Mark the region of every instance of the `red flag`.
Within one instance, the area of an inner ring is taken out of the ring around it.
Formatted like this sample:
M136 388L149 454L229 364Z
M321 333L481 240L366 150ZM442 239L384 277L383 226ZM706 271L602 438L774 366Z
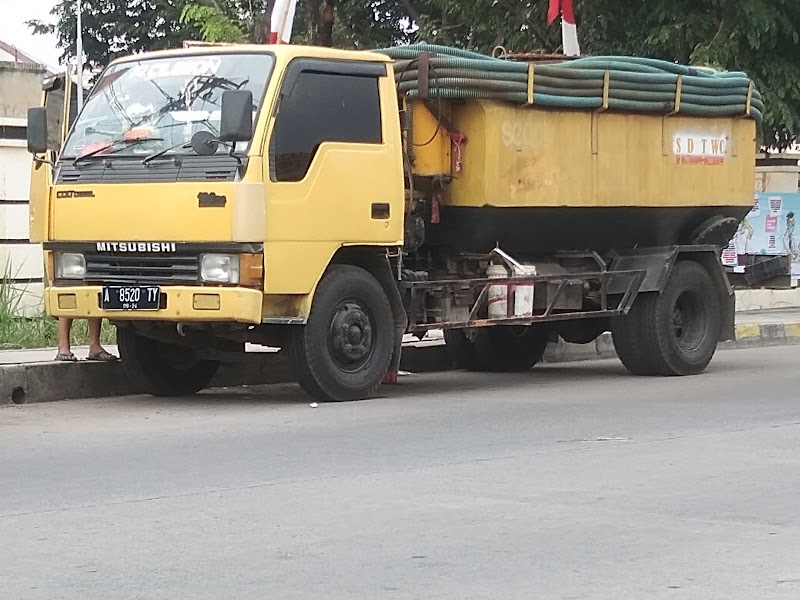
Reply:
M556 20L558 16L561 11L561 0L550 0L548 12L547 17L547 24L550 25Z
M561 10L564 21L570 24L575 24L575 20L573 4L573 0L562 0L562 6Z
M574 13L573 0L550 0L547 18L548 25L551 25L561 14L562 38L562 42L564 53L569 56L580 56L580 50Z
M550 0L547 18L547 24L551 25L558 17L560 13L568 24L575 24L573 0Z

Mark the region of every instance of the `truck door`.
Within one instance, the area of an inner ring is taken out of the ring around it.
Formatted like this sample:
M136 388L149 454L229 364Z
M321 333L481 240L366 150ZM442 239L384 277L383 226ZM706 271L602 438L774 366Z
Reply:
M268 146L267 207L267 244L266 251L268 288L275 293L302 294L310 292L336 249L344 245L396 246L402 244L404 188L399 124L393 78L385 63L310 59L296 59L288 66L283 82Z
M48 152L46 158L53 162L57 159L66 136L77 115L77 103L72 101L77 97L77 87L65 73L45 80L43 87L43 106L47 109L48 125ZM49 187L52 182L52 169L49 164L33 161L31 174L30 197L30 240L36 243L46 241L49 237L48 207L49 203Z

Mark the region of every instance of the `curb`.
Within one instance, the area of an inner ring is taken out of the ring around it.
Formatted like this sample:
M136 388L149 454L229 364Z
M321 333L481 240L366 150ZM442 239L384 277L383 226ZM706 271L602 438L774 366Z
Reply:
M790 323L760 324L739 324L735 326L736 341L721 342L718 347L719 351L775 346L800 344L800 321ZM587 345L579 345L567 343L560 339L558 343L551 343L544 357L544 362L554 363L616 358L616 354L610 333L604 333L592 343Z
M142 393L128 382L119 363L64 363L48 362L8 365L0 365L0 406L78 399L121 396ZM241 363L230 366L223 366L210 385L214 388L290 383L294 381L286 357L281 353L255 353ZM736 341L720 343L719 350L728 350L800 344L800 322L770 324L740 324L736 326ZM587 345L570 344L561 340L551 343L545 353L543 362L552 364L616 358L610 333L606 333ZM408 345L404 348L401 368L405 371L420 373L448 371L455 368L445 349L443 340L435 338L423 343Z
M129 382L120 363L95 363L84 361L75 363L48 362L11 365L0 365L0 406L90 398L123 396L143 393ZM221 368L210 387L219 388L247 385L267 385L292 381L288 362L282 354L271 353L256 355L238 364Z

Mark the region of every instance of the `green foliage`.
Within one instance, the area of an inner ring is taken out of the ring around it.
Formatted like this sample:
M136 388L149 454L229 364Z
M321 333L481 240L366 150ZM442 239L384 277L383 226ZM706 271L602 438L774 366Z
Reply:
M195 28L199 31L198 39L214 43L218 42L235 43L266 43L269 35L269 22L274 0L182 0L176 3L182 5L180 22L183 25Z
M553 52L560 43L560 28L546 26L546 13L549 4L545 1L493 0L414 0L399 3L413 10L409 13L418 28L415 40L448 45L490 53L496 46L501 45L509 49L524 50L539 49Z
M207 6L196 4L187 4L182 10L180 19L182 24L188 24L198 27L203 40L210 42L247 42L247 35L241 28L239 20L231 18L216 6Z
M22 296L19 290L14 286L11 267L7 264L0 277L0 350L56 347L58 342L58 322L42 312L29 318L21 316L21 304ZM88 343L88 321L74 321L71 331L71 344L76 345L84 345ZM115 342L115 328L105 321L101 331L101 342L110 344Z
M406 29L409 20L407 10L397 0L340 0L336 5L336 19L333 26L333 42L335 46L346 48L370 48L387 46L410 41ZM207 0L186 0L181 22L199 27L203 41L216 42L237 42L245 40L255 43L264 43L268 38L270 16L274 0L256 4L261 10L254 10L248 2L237 2L233 0L223 0L209 4ZM318 0L298 0L293 31L293 40L297 43L312 43L313 16L319 13L322 2Z
M756 82L764 97L766 111L764 129L765 145L786 148L800 137L800 53L797 49L800 38L800 2L792 0L643 0L632 5L618 0L582 0L576 8L580 17L579 32L586 50L592 53L622 53L646 55L687 64L706 65L747 72Z
M179 47L185 39L200 39L200 31L195 25L181 23L181 12L185 4L184 0L140 0L133 2L126 0L82 0L83 9L82 14L84 52L90 68L103 67L117 57L145 51ZM56 33L64 61L74 58L77 52L76 35L76 4L74 0L60 0L50 13L55 17L55 24L36 21L28 23L35 32Z

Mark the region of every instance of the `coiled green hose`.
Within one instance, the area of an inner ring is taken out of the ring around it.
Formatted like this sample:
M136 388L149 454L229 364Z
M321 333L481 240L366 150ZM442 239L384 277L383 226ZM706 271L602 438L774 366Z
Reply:
M682 114L705 117L752 117L760 130L763 119L764 105L762 96L753 86L750 78L743 72L718 72L711 69L686 66L650 58L615 56L594 56L571 60L535 63L532 105L553 108L580 109L599 109L605 107L611 110L667 114L677 110ZM418 44L375 50L394 59L399 92L415 97L419 95L419 58L422 53L431 53L428 97L447 99L492 99L524 104L529 102L529 64L495 58L464 50L431 44ZM679 106L675 106L680 82Z

